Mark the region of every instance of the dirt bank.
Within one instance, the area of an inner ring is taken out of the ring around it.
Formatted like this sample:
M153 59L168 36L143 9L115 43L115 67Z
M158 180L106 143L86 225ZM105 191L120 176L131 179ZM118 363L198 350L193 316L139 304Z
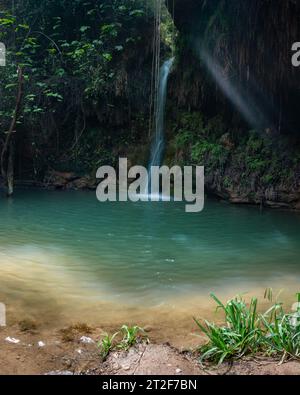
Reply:
M275 374L282 375L289 374L296 375L300 374L300 362L293 361L279 365L278 361L260 356L253 358L247 358L232 364L224 364L220 367L209 365L205 367L200 366L196 355L188 351L181 351L167 344L139 344L127 351L113 351L104 363L101 359L97 342L101 336L100 328L91 329L79 326L75 329L64 331L58 330L49 332L43 331L24 325L22 329L15 327L0 328L0 374L75 374L101 375L110 374L119 375L123 374L128 375L142 374L151 375L222 375L227 374L231 375L250 374L266 375ZM81 340L83 335L94 341L87 344ZM18 340L18 343L8 342L7 337Z

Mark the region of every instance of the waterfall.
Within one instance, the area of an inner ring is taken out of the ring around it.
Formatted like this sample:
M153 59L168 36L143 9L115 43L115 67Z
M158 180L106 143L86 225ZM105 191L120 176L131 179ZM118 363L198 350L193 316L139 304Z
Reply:
M171 58L163 63L160 69L159 82L158 90L157 95L157 99L155 119L155 132L154 139L152 143L151 152L151 156L149 166L149 170L151 170L151 166L160 166L162 161L162 157L164 148L164 131L165 111L167 88L168 79L171 68L175 58Z
M151 155L149 165L148 167L149 173L148 185L145 191L145 195L151 195L151 166L160 166L162 162L163 157L164 143L165 145L164 136L164 132L165 110L167 91L167 86L169 74L175 58L171 58L164 62L160 69L159 76L159 81L156 100L155 123L155 133L151 148Z

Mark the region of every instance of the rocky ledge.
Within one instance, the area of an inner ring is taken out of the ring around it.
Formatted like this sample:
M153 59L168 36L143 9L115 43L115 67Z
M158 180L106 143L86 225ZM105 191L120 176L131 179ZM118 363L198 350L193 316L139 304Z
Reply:
M72 172L66 172L52 171L46 175L43 185L47 188L64 190L67 189L80 190L85 189L92 190L96 189L97 183L96 178L94 178L89 175L79 176Z

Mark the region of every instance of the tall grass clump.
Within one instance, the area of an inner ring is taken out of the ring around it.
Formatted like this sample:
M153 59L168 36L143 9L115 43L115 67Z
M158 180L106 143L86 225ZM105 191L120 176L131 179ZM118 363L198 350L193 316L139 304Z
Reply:
M117 336L119 332L117 332L112 335L105 333L103 338L102 339L98 344L98 345L100 349L100 354L103 360L105 360L110 352L114 347L114 340L116 336Z
M261 316L261 320L266 332L263 340L267 351L270 354L277 354L282 355L282 361L289 358L300 358L300 294L297 294L298 299L298 303L295 303L294 308L294 312L290 313L285 313L282 303L275 303L266 313Z
M269 355L280 357L282 362L287 359L294 358L300 358L300 294L298 294L298 302L294 306L294 312L290 313L285 313L282 303L276 302L263 314L258 313L257 309L258 299L253 297L248 305L242 297L238 296L224 304L213 294L210 294L217 304L217 310L221 309L224 313L225 319L225 324L220 326L206 320L202 323L195 319L196 323L202 332L205 333L209 340L204 346L199 347L201 362L206 360L221 363L225 360L238 359L245 355L253 354L259 352ZM272 292L270 289L266 294L269 301L272 301Z
M228 301L225 305L213 294L211 294L212 298L217 302L217 308L224 311L226 325L220 326L205 320L203 325L199 321L195 319L196 325L206 334L209 339L207 344L200 348L201 355L201 360L211 360L215 362L221 363L226 359L234 358L239 358L246 354L256 352L259 347L261 339L261 330L259 324L259 319L257 311L257 298L252 298L249 307L246 303L240 296Z
M145 336L145 333L143 329L138 326L130 326L124 325L121 327L122 335L123 333L123 338L121 342L119 343L118 348L122 349L127 350L131 347L136 344L140 335Z
M124 325L121 327L121 331L117 332L112 335L104 332L103 337L98 343L98 347L100 348L100 355L103 360L105 360L111 351L116 350L123 350L127 351L131 347L142 341L148 341L147 336L142 328L138 326L130 326ZM122 335L122 338L118 340L117 338L119 334Z

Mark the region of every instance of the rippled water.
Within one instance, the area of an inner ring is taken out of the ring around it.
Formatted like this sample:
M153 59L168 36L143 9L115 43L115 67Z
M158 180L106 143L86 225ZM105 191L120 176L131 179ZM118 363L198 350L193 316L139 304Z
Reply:
M165 305L179 306L181 301L200 297L206 298L211 290L221 295L273 286L296 288L300 278L300 215L295 213L265 210L262 214L257 207L236 206L215 201L207 201L203 213L185 214L184 204L163 202L155 203L99 203L93 192L61 192L32 190L17 192L13 200L0 199L0 299L6 302L9 310L24 311L39 315L55 317L55 312L61 316L74 314L92 316L95 310L113 316L115 312L138 319L142 308L158 308Z

